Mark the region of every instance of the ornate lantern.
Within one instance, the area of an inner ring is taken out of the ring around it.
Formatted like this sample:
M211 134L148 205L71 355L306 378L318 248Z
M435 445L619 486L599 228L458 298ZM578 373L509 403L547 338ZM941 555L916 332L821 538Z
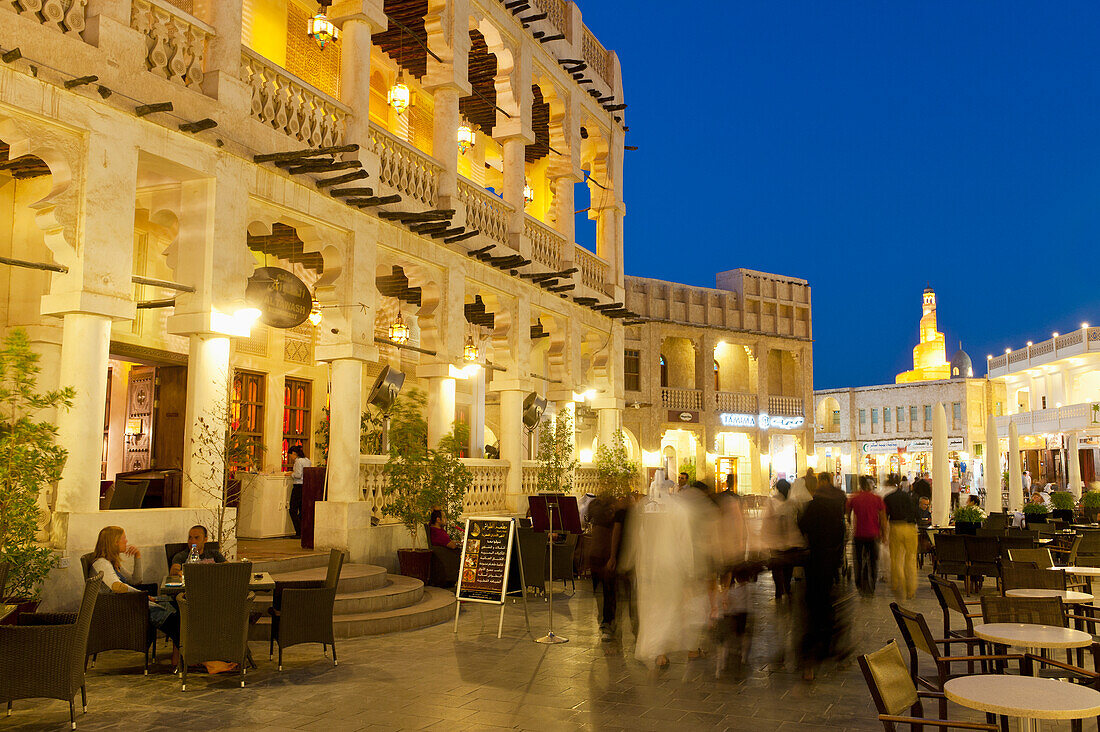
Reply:
M463 360L469 363L473 363L477 361L479 356L479 350L477 346L474 342L472 336L468 336L463 351Z
M321 312L319 303L314 298L310 313L308 317L309 322L315 327L321 323L323 317Z
M339 37L339 29L326 17L325 10L330 5L330 0L321 0L319 12L309 19L307 26L307 32L318 44L322 50L329 41L337 40Z
M410 335L410 330L407 324L403 320L401 313L399 312L394 322L390 325L389 332L389 339L393 342L402 345L408 342Z
M471 125L463 124L457 129L457 138L459 151L464 154L466 151L474 146L476 139L475 129Z
M400 115L411 105L411 93L409 88L403 81L403 73L394 85L389 91L387 99L390 106Z
M523 191L523 198L525 205L533 202L534 198L534 191L529 182L525 180Z

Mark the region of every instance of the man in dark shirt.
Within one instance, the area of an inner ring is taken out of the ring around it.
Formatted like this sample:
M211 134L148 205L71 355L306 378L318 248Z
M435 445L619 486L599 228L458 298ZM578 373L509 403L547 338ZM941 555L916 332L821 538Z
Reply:
M832 485L830 474L823 473L818 476L818 484L813 487L813 496L796 523L807 540L808 558L805 569L806 583L806 628L803 642L804 680L813 680L815 667L832 653L836 632L836 620L833 593L842 563L845 543L845 502L843 494Z
M597 596L597 607L600 623L601 641L611 642L615 636L616 603L617 599L617 561L622 541L626 510L626 501L604 493L591 502L588 513L591 523L587 552L587 562L592 576L594 593L602 589L602 594Z
M884 497L887 517L889 521L889 549L891 557L891 585L896 597L900 600L912 599L916 595L917 583L917 505L913 494L902 490L892 478L891 483L896 489Z
M182 567L189 557L192 545L196 548L200 562L224 563L228 560L216 549L207 546L208 533L204 526L196 525L188 531L187 548L176 553L172 558L169 571L170 575L179 576L182 571Z

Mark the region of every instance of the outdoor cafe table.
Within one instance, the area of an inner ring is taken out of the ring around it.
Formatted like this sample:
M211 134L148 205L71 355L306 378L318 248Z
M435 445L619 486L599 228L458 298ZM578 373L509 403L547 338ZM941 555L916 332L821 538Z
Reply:
M253 592L271 591L274 590L275 583L269 572L258 572L250 575L249 586L249 590ZM159 590L161 594L170 596L178 594L185 590L185 584L182 577L166 576L159 584Z
M1100 714L1100 692L1087 686L1051 679L1027 676L982 674L959 677L946 682L942 688L948 700L978 711L1021 718L1020 729L1028 731L1038 729L1037 721L1042 719L1061 720L1085 719Z
M1091 594L1077 591L1069 590L1064 591L1060 590L1033 588L1008 589L1004 594L1008 597L1028 598L1049 597L1060 597L1064 603L1071 604L1080 604L1092 602L1095 597Z
M1095 596L1095 585L1100 578L1100 567L1080 566L1054 566L1049 569L1063 571L1075 576L1088 578L1092 592Z
M1091 634L1078 630L1048 625L1017 623L983 623L973 625L974 634L981 639L1005 645L1024 648L1026 652L1038 654L1041 649L1065 649L1086 647L1092 644L1093 640Z

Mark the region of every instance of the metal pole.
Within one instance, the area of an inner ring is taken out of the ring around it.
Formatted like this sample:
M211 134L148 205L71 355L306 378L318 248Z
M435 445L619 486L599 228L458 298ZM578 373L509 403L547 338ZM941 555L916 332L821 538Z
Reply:
M568 639L555 635L553 628L553 565L552 561L554 501L548 497L547 502L547 506L549 522L548 537L548 553L549 564L548 583L549 587L548 591L549 595L549 625L548 634L535 640L535 642L545 644L559 644L568 642Z

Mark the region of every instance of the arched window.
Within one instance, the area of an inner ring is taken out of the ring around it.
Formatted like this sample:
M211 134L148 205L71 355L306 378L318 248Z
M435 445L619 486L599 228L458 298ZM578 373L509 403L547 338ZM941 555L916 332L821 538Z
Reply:
M660 384L663 388L668 386L668 372L667 363L665 358L662 354L660 357Z
M720 377L719 364L716 358L713 362L714 382L714 387L716 391L720 391Z

